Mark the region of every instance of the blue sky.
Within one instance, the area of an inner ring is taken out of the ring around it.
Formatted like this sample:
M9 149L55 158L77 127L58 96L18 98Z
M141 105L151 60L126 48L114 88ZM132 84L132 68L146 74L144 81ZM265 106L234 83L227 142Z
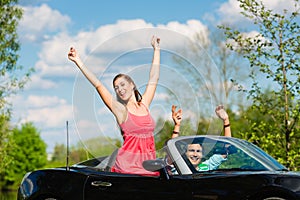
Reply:
M147 67L151 61L152 53L150 43L151 35L156 34L161 37L162 57L162 72L160 83L151 111L155 118L162 117L170 120L170 103L181 105L180 100L183 99L173 83L180 78L182 86L190 93L195 93L197 97L192 101L199 110L202 106L198 91L191 84L189 78L182 75L177 67L172 61L171 56L182 59L179 49L186 48L185 42L192 41L195 34L200 32L204 37L203 43L208 42L209 30L223 22L238 27L250 25L248 21L242 18L238 4L236 0L204 0L140 1L136 0L124 1L107 1L91 0L87 1L53 0L20 0L20 4L24 10L23 18L20 22L18 31L21 44L20 58L19 63L27 68L32 66L35 70L24 90L13 97L13 116L16 123L33 122L40 131L42 139L48 144L47 152L51 152L55 144L66 143L65 131L65 125L68 120L72 145L92 137L100 136L121 137L113 117L99 99L91 85L82 77L75 65L67 60L67 53L70 46L75 46L88 67L93 71L110 87L112 76L119 72L132 74L142 91L147 77ZM292 6L290 1L280 0L264 1L271 9L288 8ZM197 63L185 56L186 67L197 67ZM198 117L197 112L186 107L185 116ZM167 102L168 95L167 90L176 96L174 102ZM196 72L201 76L201 70Z

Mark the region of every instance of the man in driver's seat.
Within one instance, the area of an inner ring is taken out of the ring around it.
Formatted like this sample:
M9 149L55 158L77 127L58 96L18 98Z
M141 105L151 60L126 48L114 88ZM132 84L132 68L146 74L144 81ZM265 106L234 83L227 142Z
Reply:
M197 171L204 171L217 169L219 165L220 165L225 161L227 160L227 154L215 154L213 155L208 159L203 162L201 162L203 156L202 152L203 150L201 145L197 143L198 144L188 144L187 147L186 156Z
M215 154L210 157L210 158L203 162L201 162L203 156L202 151L203 153L203 149L202 146L198 143L193 144L193 143L187 145L186 154L186 156L197 171L204 171L216 169L221 163L227 160L227 153L221 154ZM217 106L215 110L216 114L219 118L223 120L224 130L224 135L228 137L231 137L231 132L229 118L227 113L224 109L223 106ZM176 106L172 105L172 118L174 122L174 130L172 135L172 139L179 136L180 123L182 118L182 111L180 108L177 112L176 110ZM176 170L172 169L170 170L172 174L177 174Z

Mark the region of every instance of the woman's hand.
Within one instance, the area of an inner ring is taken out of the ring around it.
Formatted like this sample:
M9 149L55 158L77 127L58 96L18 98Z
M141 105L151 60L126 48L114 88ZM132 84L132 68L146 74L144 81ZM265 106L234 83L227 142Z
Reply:
M176 109L177 107L174 105L172 105L172 118L174 122L175 126L180 126L180 125L182 118L182 109L179 109L177 112Z
M80 59L78 54L75 48L71 47L68 53L68 59L74 62L78 62Z
M229 119L228 115L223 106L224 105L220 105L216 107L215 111L217 116L224 121L228 120Z
M221 105L217 106L215 110L216 114L219 118L223 120L224 130L224 136L229 137L231 137L231 131L229 117L223 106L224 105Z
M152 39L151 44L154 49L155 50L159 50L160 48L159 44L160 42L160 38L158 38L155 36L153 36Z

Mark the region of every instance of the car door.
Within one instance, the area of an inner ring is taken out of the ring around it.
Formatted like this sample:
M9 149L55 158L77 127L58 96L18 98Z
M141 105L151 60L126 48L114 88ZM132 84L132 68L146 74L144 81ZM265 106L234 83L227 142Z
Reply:
M246 194L250 194L255 192L255 187L259 187L263 182L267 182L266 180L260 179L250 178L252 177L245 174L241 173L242 174L231 172L226 173L220 172L206 172L195 175L194 174L194 178L188 181L188 185L192 188L193 192L193 199L201 200L216 199L221 200L242 199L246 199Z
M151 177L134 175L122 174L108 172L101 175L97 175L97 174L89 176L85 185L84 196L84 200L104 199L111 200L115 199L118 200L129 199L133 200L138 199L148 200L153 199L154 200L192 199L191 189L187 187L186 181L187 180L178 176L174 178L166 179L159 177Z
M224 180L220 179L219 180L217 176L214 175L200 174L196 177L188 182L188 183L193 190L193 195L192 199L199 200L218 199L224 199L224 196L225 198L227 194L226 188L224 191L224 186L226 187Z

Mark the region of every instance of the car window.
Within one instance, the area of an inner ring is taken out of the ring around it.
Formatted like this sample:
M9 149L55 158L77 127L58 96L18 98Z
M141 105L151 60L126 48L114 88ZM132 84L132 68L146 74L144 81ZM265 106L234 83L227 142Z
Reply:
M226 142L210 139L197 138L197 139L190 140L180 141L175 145L185 161L188 167L195 173L200 171L221 170L252 170L256 171L267 170L262 164L252 157L250 156L241 149L238 148L232 144ZM197 148L202 147L202 155L194 153L187 154L189 144L196 144ZM203 157L199 159L196 157L202 157Z
M236 153L230 154L229 154L227 159L225 163L224 161L218 168L219 169L235 169L252 170L256 170L260 171L262 170L266 170L266 168L256 160L245 153L242 150L238 149L237 149Z

